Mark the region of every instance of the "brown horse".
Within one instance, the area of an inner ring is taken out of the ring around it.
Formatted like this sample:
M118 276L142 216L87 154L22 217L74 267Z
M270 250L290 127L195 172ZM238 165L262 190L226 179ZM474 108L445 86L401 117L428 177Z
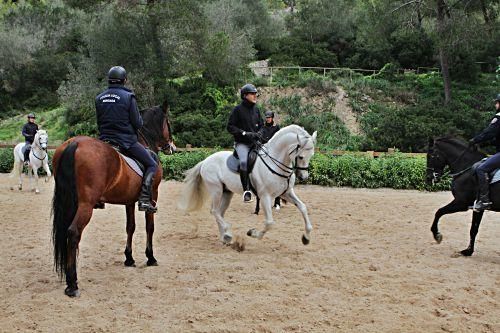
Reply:
M53 169L55 177L55 186L53 200L53 228L52 235L54 251L54 265L61 278L65 275L67 286L64 293L71 297L78 296L76 261L79 244L83 231L91 218L93 209L101 206L105 203L126 205L127 222L126 226L127 240L125 251L125 266L134 266L135 261L132 256L132 239L135 228L135 203L139 196L142 180L126 163L116 150L108 144L94 138L83 136L79 136L68 140L58 147L53 157ZM141 111L145 126L139 131L139 141L145 146L156 152L173 147L168 115L168 106L165 102L163 107L156 107ZM152 239L154 230L154 213L145 213L147 237L146 253L148 266L158 265L153 253ZM152 201L156 203L158 195L158 187L162 178L162 170L161 165L155 175L152 194Z

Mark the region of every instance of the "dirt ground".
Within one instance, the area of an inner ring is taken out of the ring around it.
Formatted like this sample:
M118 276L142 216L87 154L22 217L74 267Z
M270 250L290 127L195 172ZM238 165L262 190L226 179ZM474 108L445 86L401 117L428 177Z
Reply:
M0 175L0 250L0 332L331 332L500 332L500 214L486 213L478 235L475 254L471 258L455 257L456 252L467 247L471 212L445 216L440 225L444 238L441 244L435 243L429 230L435 210L450 200L451 193L427 193L414 191L376 190L298 186L297 193L308 206L314 229L310 246L301 245L303 223L299 211L290 204L275 214L277 226L260 241L246 237L246 251L238 252L220 244L216 225L207 208L188 216L181 214L174 206L182 188L179 182L162 182L154 239L154 248L159 267L146 267L144 218L138 215L134 244L134 256L138 267L125 267L123 252L126 240L124 207L110 205L104 210L96 210L82 237L78 267L81 298L71 299L64 295L64 284L60 282L52 267L51 228L50 210L53 182L41 185L42 194L8 190L13 180L6 175ZM263 217L251 214L254 208L235 198L226 215L233 224L233 233L244 235L250 227L262 227Z

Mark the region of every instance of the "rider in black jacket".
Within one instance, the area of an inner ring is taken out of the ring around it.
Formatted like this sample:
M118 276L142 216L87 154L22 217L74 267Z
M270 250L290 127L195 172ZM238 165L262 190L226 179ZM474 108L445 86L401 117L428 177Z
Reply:
M35 122L35 114L31 113L27 115L28 121L23 127L22 130L22 134L25 138L25 144L24 159L25 163L29 163L29 155L33 141L37 131L38 131L38 126Z
M125 154L134 158L143 164L145 168L141 190L138 200L139 210L154 213L158 210L151 202L153 178L157 170L158 165L147 150L138 141L137 132L143 125L143 120L138 110L135 96L133 92L124 86L127 80L127 75L125 69L120 66L115 66L110 69L108 75L109 88L97 96L95 100L97 121L101 141L102 140L119 146Z
M247 161L249 152L254 143L259 140L259 131L263 125L263 121L259 110L256 106L257 90L255 86L251 84L245 84L240 91L240 95L242 102L233 109L229 118L227 129L234 137L235 143L235 149L238 155L240 163L240 177L244 192L243 198L244 202L251 202L252 199L248 177Z
M495 100L496 113L487 128L470 140L470 144L477 144L495 139L496 149L496 153L484 162L476 169L479 185L479 200L475 201L474 208L475 211L483 211L489 208L491 204L489 196L489 173L499 168L500 168L500 94L498 94Z

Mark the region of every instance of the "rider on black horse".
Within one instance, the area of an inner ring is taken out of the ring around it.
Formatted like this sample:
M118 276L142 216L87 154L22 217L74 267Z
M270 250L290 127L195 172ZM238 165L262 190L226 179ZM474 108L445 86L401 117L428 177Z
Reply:
M235 149L238 155L240 163L240 177L244 192L243 197L244 202L252 202L252 197L250 188L247 164L249 152L254 144L259 140L260 136L258 133L264 124L259 110L256 106L257 90L255 86L251 84L245 84L240 91L240 95L242 102L233 109L229 118L227 129L234 137L235 143Z
M143 120L138 109L134 93L123 85L127 82L127 74L125 69L120 66L115 66L110 69L108 73L108 89L97 96L95 100L98 129L100 134L99 138L103 141L118 145L123 152L128 156L134 158L144 165L145 169L141 190L138 200L138 207L140 211L145 211L154 213L158 210L151 202L153 178L157 170L157 163L150 154L138 140L137 132L143 125Z
M22 130L22 134L25 138L25 142L24 161L26 164L29 163L29 155L33 141L37 131L38 131L38 126L35 122L35 114L31 113L27 115L28 121L23 127Z
M483 211L489 208L491 204L489 197L489 173L500 167L500 94L498 94L495 100L496 115L494 117L487 128L470 140L470 144L477 144L494 139L495 139L496 153L484 162L476 169L479 185L479 200L475 201L474 208L475 211Z

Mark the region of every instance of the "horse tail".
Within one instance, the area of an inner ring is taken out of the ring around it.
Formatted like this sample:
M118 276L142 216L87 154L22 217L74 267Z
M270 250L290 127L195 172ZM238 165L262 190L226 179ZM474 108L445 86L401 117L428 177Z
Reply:
M77 142L71 142L60 155L56 171L54 193L52 205L53 225L52 236L54 260L54 266L61 279L65 273L67 261L68 244L67 240L68 234L68 229L72 222L76 213L78 205L78 199L76 186L75 167L75 154L78 144Z
M13 151L14 159L14 164L13 169L10 175L10 177L14 177L19 178L21 170L22 170L21 166L23 162L19 157L18 154L20 153L20 149L18 149L18 146L16 146Z
M203 160L197 164L197 165L186 172L186 176L184 180L184 189L179 202L178 203L178 208L186 212L198 210L202 207L204 202L206 198L206 192L201 174L201 168L203 164Z

